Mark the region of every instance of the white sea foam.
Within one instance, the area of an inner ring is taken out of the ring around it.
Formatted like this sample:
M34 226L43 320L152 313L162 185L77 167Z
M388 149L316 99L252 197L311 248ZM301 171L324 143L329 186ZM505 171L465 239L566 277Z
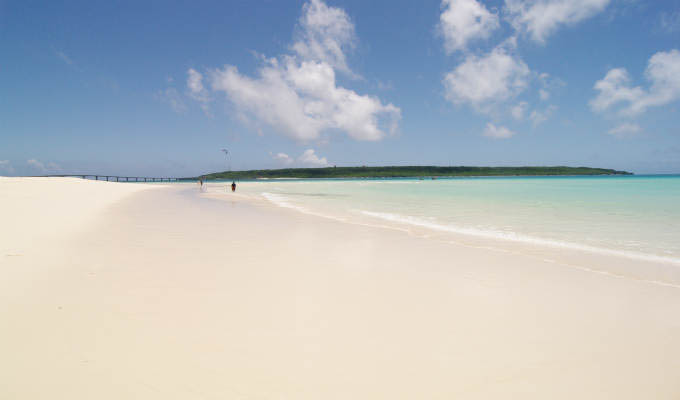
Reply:
M284 195L277 194L266 192L260 194L266 199L272 203L280 207L293 209L297 211L302 213L316 216L344 222L346 222L346 219L340 217L323 214L311 211L307 208L292 204L288 200Z
M530 244L564 248L602 254L619 256L646 261L660 262L680 265L680 259L671 257L667 257L621 250L610 249L569 242L560 241L529 236L511 232L479 229L440 224L420 218L389 213L375 212L362 210L361 213L368 216L381 219L392 222L416 226L434 230L485 238L526 243Z
M613 179L546 179L539 180L449 181L442 181L432 184L417 185L416 189L400 190L398 185L412 185L421 181L293 182L276 184L268 183L265 192L256 189L257 194L274 204L308 214L355 224L392 228L423 236L434 236L426 232L448 232L455 234L561 248L667 264L680 265L680 250L674 237L680 234L675 222L680 215L672 205L675 198L680 198L680 187L676 181L651 178L624 181Z
M262 195L264 198L277 205L281 207L295 209L299 211L306 212L306 209L302 207L290 204L285 196L280 195L266 192L263 192Z
M548 239L506 231L462 227L449 224L438 223L435 217L421 218L393 213L377 212L363 210L349 209L350 213L364 215L380 221L387 221L388 224L368 222L362 218L341 217L322 213L294 204L292 200L284 195L265 192L260 195L277 206L291 209L306 214L352 224L384 229L391 229L413 234L426 239L433 237L422 232L414 233L411 227L420 227L430 231L447 232L460 235L490 239L524 243L532 245L553 247L604 255L622 257L636 260L674 265L680 265L680 259L676 258L623 250L610 249L570 242ZM657 279L642 279L625 273L621 274L611 271L551 259L547 259L541 256L544 261L558 264L590 272L621 278L638 280L653 284L670 287L680 288L677 284ZM503 247L491 244L481 246L475 245L471 247L478 247L496 251L508 251L516 253ZM471 245L453 239L452 243L465 246ZM434 237L435 240L441 240L441 237ZM528 252L526 256L535 257Z

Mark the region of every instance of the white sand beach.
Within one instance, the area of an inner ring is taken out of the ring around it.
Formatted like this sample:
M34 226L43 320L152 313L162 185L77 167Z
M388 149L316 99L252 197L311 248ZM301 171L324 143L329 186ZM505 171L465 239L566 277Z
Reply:
M659 284L639 274L606 273L600 265L644 270L643 262L589 254L569 255L577 267L549 260L552 249L522 253L505 246L496 250L441 242L390 229L349 224L304 214L237 194L199 193L195 184L154 185L100 182L63 178L0 178L0 399L508 399L680 399L680 288L673 272ZM598 265L597 271L588 271L591 262Z

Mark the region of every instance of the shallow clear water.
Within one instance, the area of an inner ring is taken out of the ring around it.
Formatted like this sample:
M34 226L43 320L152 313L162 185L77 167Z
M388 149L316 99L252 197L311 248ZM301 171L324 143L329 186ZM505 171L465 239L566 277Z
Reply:
M680 263L680 176L665 176L599 177L538 177L470 178L429 180L405 179L373 180L306 180L242 182L238 191L264 197L278 205L296 208L302 211L353 221L371 221L479 236L621 253Z

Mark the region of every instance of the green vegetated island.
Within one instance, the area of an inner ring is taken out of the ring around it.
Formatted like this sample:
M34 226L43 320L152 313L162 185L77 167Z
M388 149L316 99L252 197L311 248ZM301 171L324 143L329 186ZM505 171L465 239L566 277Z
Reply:
M558 166L548 167L529 166L525 167L488 167L454 166L447 167L441 166L386 166L380 167L362 166L359 167L294 168L220 172L203 175L203 179L264 179L287 178L386 178L451 177L502 176L551 176L562 175L566 176L585 175L633 175L630 172L599 168Z

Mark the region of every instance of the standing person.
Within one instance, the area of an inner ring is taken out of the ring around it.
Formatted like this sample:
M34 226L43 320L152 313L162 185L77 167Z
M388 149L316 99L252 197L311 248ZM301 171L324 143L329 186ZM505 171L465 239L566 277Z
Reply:
M236 184L234 180L231 185L232 192L235 192L236 188Z

